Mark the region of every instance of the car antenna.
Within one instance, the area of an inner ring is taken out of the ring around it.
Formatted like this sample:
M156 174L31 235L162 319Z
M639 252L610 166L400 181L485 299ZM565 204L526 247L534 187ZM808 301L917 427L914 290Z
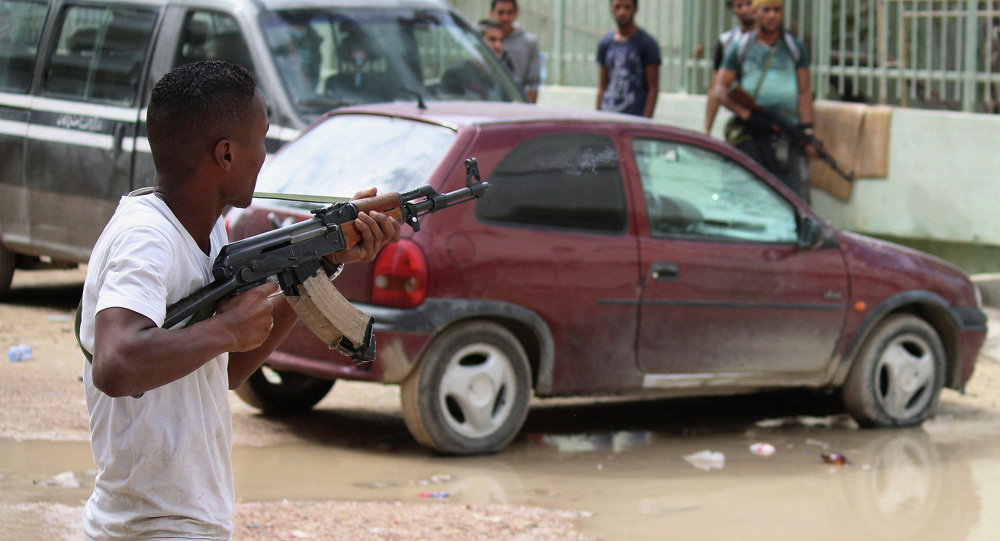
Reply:
M401 87L401 89L404 93L409 94L416 97L419 110L426 110L427 108L423 99L422 95L418 92L409 88L405 87Z

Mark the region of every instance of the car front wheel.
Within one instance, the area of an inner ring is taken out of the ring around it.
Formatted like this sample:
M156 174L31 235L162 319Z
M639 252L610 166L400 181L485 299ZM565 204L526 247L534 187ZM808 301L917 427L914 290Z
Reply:
M246 403L267 413L287 413L310 409L326 396L334 384L334 380L325 380L293 372L277 371L263 365L234 391Z
M498 324L480 321L461 324L444 332L432 342L418 366L403 383L401 389L402 412L408 429L418 442L443 453L465 455L490 453L500 451L517 435L527 415L530 396L531 379L529 363L524 350L513 334Z
M866 341L849 373L843 389L844 402L848 411L862 426L881 427L911 426L921 424L930 414L938 400L943 383L945 362L944 348L937 333L928 323L912 315L901 314L889 317L877 327Z

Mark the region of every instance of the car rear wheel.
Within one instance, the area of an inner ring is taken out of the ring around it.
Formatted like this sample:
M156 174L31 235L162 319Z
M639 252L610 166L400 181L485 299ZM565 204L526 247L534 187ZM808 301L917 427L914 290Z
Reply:
M15 267L16 254L10 251L0 243L0 299L4 298L9 292Z
M938 400L943 383L945 360L944 348L936 331L926 322L913 315L893 315L880 324L866 341L849 373L843 389L844 402L848 411L862 426L881 427L909 426L921 424L930 414Z
M262 366L234 391L246 403L267 413L283 413L307 410L313 407L325 397L334 385L335 381L316 378L299 373L274 370L266 366Z
M402 412L408 429L417 441L442 453L466 455L490 453L500 451L517 435L527 415L531 383L530 367L524 350L513 334L498 324L480 321L461 324L444 332L432 342L415 371L403 382L401 389Z

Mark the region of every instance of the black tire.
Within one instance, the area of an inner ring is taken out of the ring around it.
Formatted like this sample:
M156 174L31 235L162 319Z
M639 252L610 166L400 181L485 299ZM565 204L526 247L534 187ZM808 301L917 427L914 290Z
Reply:
M16 258L16 254L10 251L0 243L0 299L5 298L10 291L12 279L15 267Z
M912 315L902 314L891 316L877 326L860 351L851 368L843 389L844 402L848 412L864 427L901 427L918 425L928 418L936 405L943 385L945 362L945 355L941 340L937 333L928 323Z
M531 391L530 367L524 349L512 333L498 324L481 320L456 325L433 340L418 365L401 386L402 411L408 430L419 443L445 454L468 455L494 453L504 448L519 433L527 415Z
M310 409L322 400L333 387L335 380L325 380L293 372L277 371L264 366L252 374L246 381L234 391L246 403L268 413L286 413L302 411Z

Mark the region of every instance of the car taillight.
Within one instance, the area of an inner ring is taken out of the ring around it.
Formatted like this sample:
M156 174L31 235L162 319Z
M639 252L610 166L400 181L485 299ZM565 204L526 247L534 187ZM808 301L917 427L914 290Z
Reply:
M427 278L428 272L426 259L421 250L416 244L408 240L403 240L382 248L375 261L373 277L372 304L407 308L416 307L423 303L427 294Z

